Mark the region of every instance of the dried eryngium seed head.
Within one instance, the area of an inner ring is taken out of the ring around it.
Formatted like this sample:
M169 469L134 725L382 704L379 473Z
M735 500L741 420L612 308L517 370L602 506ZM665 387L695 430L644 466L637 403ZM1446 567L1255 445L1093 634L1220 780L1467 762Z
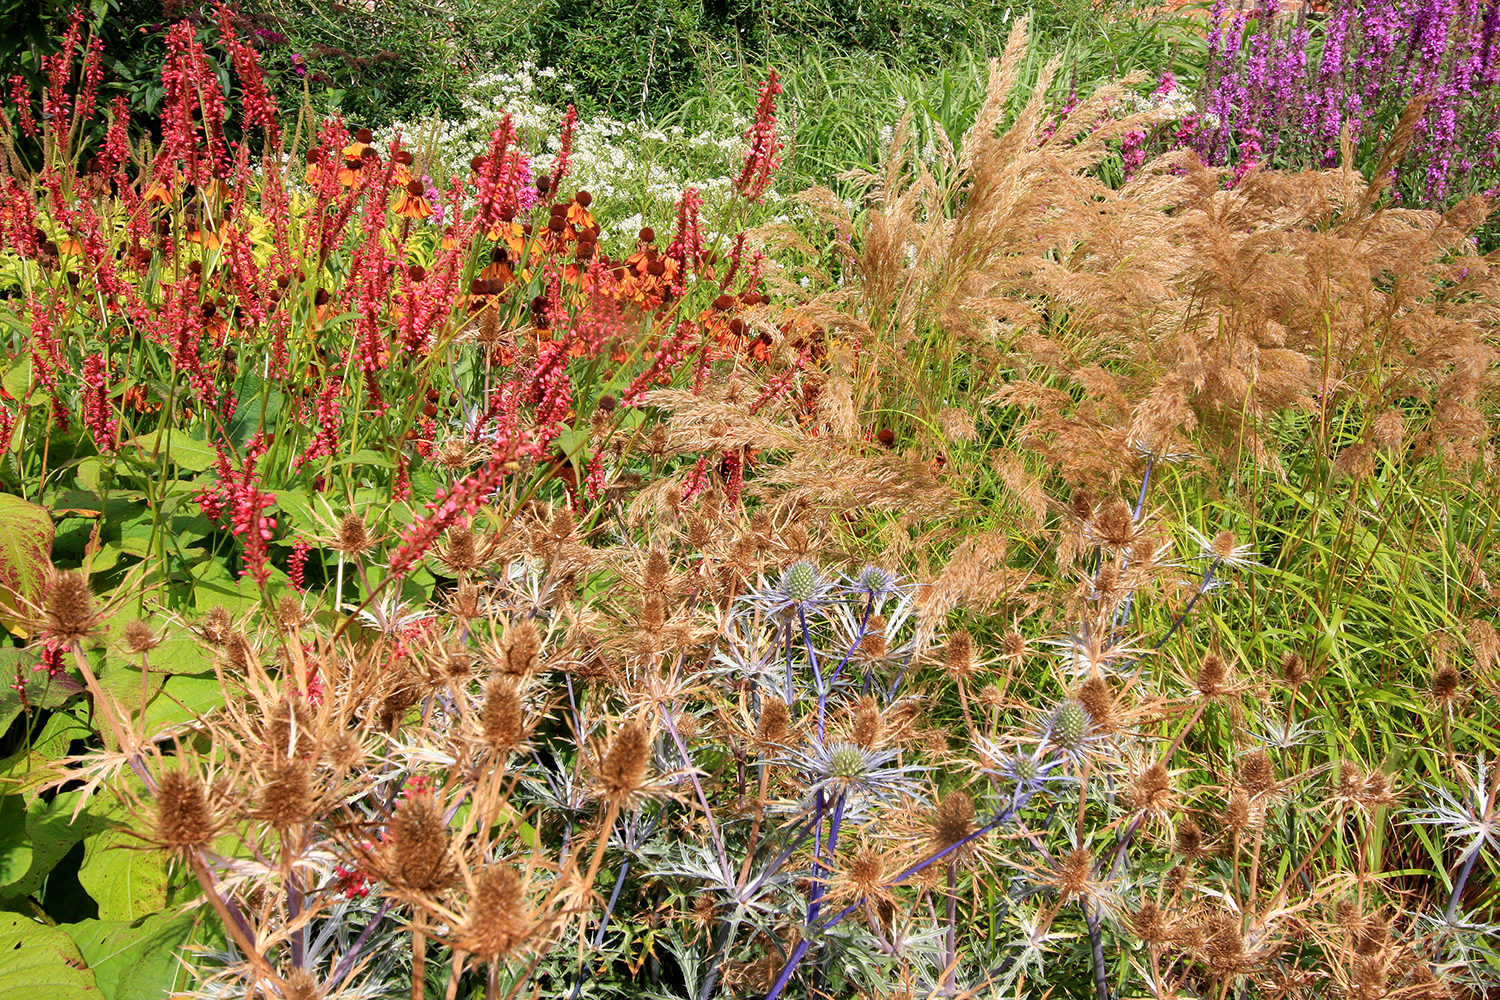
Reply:
M282 993L284 1000L320 1000L324 995L323 988L318 984L314 974L304 969L294 969L284 977Z
M1136 809L1164 815L1170 806L1173 795L1170 773L1161 762L1154 762L1136 777L1131 790L1132 800Z
M1103 546L1112 550L1121 551L1129 548L1136 536L1137 527L1128 505L1120 498L1112 498L1103 504L1089 526L1091 535Z
M944 668L949 677L955 680L968 677L975 671L976 665L973 653L973 642L970 633L965 630L958 630L950 636L945 654Z
M301 627L309 623L312 619L306 613L297 597L289 593L278 598L275 610L276 618L281 627L290 631Z
M857 652L861 659L877 661L885 658L889 651L889 643L886 630L888 623L884 616L872 615L867 623L865 633L860 639Z
M205 786L198 776L185 771L171 770L160 775L155 795L155 842L170 852L179 852L205 846L211 841L216 829Z
M1176 852L1192 860L1202 859L1208 855L1200 827L1193 820L1185 819L1177 824L1177 833L1175 847Z
M438 555L439 560L449 568L459 572L465 572L477 569L481 564L481 560L475 534L467 522L448 529Z
M461 579L449 598L448 605L450 611L458 617L466 621L472 620L480 616L480 591L478 586L472 581L468 579Z
M507 678L496 678L487 686L485 703L481 720L484 742L499 753L510 752L525 736L525 720L523 707L515 682Z
M1222 819L1223 825L1226 829L1239 833L1248 830L1255 824L1256 818L1255 811L1249 798L1243 789L1236 789L1231 794L1226 806Z
M934 850L942 850L962 841L973 832L974 803L970 796L960 791L956 791L942 798L935 811L932 821L931 844Z
M1284 653L1281 659L1282 678L1286 685L1293 688L1298 687L1307 682L1308 678L1305 662L1302 657L1294 652L1289 651Z
M221 605L217 605L209 610L199 625L199 632L203 639L212 645L221 647L227 644L233 629L232 619L228 610Z
M1218 653L1208 653L1203 659L1196 677L1195 684L1198 693L1205 698L1213 698L1225 693L1228 670L1225 660Z
M504 671L510 674L520 676L528 676L537 670L542 643L541 635L534 621L529 618L524 618L507 627L502 637L502 647L505 654Z
M254 815L276 830L284 830L304 823L312 816L314 803L311 785L311 772L305 760L296 759L272 765L260 795L260 806Z
M1115 699L1108 680L1101 675L1095 674L1089 677L1081 684L1077 693L1078 700L1083 704L1095 726L1103 732L1110 732L1114 731L1115 713Z
M1171 936L1170 924L1165 915L1154 901L1146 900L1129 918L1129 926L1135 936L1150 944L1162 944L1170 940Z
M790 728L790 711L785 702L775 698L763 699L758 727L757 738L760 743L770 745L786 743Z
M151 628L144 620L135 619L125 625L123 638L126 646L132 653L139 655L147 653L161 643L162 637Z
M1028 646L1025 637L1017 631L1013 629L1006 632L1002 637L1000 643L1000 652L1002 657L1013 664L1018 664L1026 657Z
M1065 895L1082 895L1087 894L1092 870L1092 854L1087 848L1080 848L1064 852L1058 856L1056 869L1051 880L1054 885Z
M669 570L669 565L666 555L659 549L654 548L649 552L643 577L643 589L648 593L660 593L665 591Z
M533 927L525 905L523 884L520 876L512 866L502 864L487 866L477 874L462 938L463 949L485 961L494 961L510 954L531 935Z
M601 796L607 800L623 804L635 796L644 788L648 764L651 756L650 736L643 724L635 719L622 725L617 732L612 743L601 764L598 782Z
M362 516L354 512L350 512L343 517L340 522L335 543L336 550L346 557L358 557L373 548L374 540Z
M857 703L852 714L851 739L866 749L874 749L880 738L883 726L879 707L874 698L866 696Z
M1457 697L1460 685L1460 676L1458 670L1451 664L1444 664L1433 673L1430 684L1430 694L1438 707L1446 707L1452 704Z
M77 571L62 571L53 578L43 599L43 633L64 645L82 641L98 629L98 620L95 614L93 595L85 577Z
M1266 751L1255 751L1244 758L1240 766L1239 779L1241 785L1252 795L1258 795L1271 789L1275 784L1274 767Z
M448 830L441 811L429 789L414 789L397 806L389 827L385 878L399 888L417 891L434 891L445 887L452 881L455 871L449 849Z

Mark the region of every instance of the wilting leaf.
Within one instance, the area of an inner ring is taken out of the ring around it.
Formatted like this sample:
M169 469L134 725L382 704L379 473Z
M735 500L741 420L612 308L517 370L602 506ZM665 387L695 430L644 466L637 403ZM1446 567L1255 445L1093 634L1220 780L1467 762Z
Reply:
M54 529L51 517L46 509L11 495L0 493L0 622L13 633L24 638L28 634L20 622L29 616L27 602L38 603L47 580Z

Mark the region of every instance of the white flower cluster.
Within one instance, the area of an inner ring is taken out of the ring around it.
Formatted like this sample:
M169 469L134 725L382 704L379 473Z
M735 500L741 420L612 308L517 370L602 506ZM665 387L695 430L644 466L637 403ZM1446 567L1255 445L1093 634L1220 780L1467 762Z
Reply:
M568 187L587 188L595 197L595 216L615 233L632 232L644 225L662 226L685 186L696 186L705 202L707 219L715 217L713 209L733 196L733 183L748 150L743 134L746 123L724 122L722 130L689 131L680 126L656 127L644 120L624 121L594 114L580 115L575 126ZM564 111L543 101L538 91L543 82L557 79L558 71L523 62L513 72L495 72L476 79L461 99L463 114L459 119L395 123L379 135L377 145L384 145L399 129L407 146L432 168L431 174L465 172L469 160L485 151L490 135L508 113L522 148L530 151L533 174L551 172ZM776 207L786 202L780 192L769 190L764 200ZM786 222L788 217L778 212L769 222ZM561 89L565 95L573 89L565 84Z

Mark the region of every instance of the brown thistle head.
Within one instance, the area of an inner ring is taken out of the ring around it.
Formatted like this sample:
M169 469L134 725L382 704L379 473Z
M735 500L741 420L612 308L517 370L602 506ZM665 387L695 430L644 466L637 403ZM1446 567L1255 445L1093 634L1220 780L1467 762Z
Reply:
M1077 693L1077 698L1087 710L1095 726L1104 733L1114 733L1116 728L1115 707L1116 703L1114 694L1107 678L1099 674L1091 674L1080 686Z
M1167 768L1160 762L1153 762L1136 777L1131 788L1131 798L1135 809L1161 816L1166 815L1174 800L1171 776Z
M1198 694L1207 699L1212 699L1228 693L1228 683L1229 673L1227 664L1223 657L1217 653L1210 652L1204 657L1194 680L1195 688Z
M1064 896L1084 896L1090 892L1093 856L1087 848L1077 848L1060 853L1056 859L1055 867L1048 880Z
M347 558L358 558L373 548L376 542L362 515L351 511L340 520L334 541L334 549Z
M1457 668L1450 663L1444 662L1432 675L1429 687L1429 692L1435 706L1440 709L1450 708L1458 696L1461 680Z
M505 660L499 665L503 673L526 678L537 671L542 644L542 637L534 621L528 617L508 625L500 639Z
M1268 754L1263 750L1257 750L1243 758L1239 770L1239 784L1252 796L1259 795L1273 788L1276 782L1274 768Z
M955 791L943 797L937 805L931 823L930 845L933 851L943 850L962 841L972 833L975 808L972 798L961 791Z
M154 842L172 854L178 854L206 846L210 843L217 829L217 823L209 803L207 789L198 774L180 770L169 770L159 776L155 797Z
M499 754L507 753L518 745L525 736L525 714L516 684L511 678L498 677L491 680L486 690L486 699L481 719L481 726L484 742Z
M43 617L41 634L63 645L81 642L96 632L100 623L95 607L93 595L86 578L79 572L70 570L56 573L46 591L42 605Z
M1282 655L1281 662L1282 679L1286 686L1294 689L1306 683L1309 678L1303 658L1293 651L1287 651Z
M852 713L851 740L868 749L874 749L881 737L883 726L880 710L873 696L866 696L856 703Z
M763 698L757 733L757 741L763 746L780 745L786 742L790 732L790 711L786 703L777 698Z
M605 800L623 806L644 791L651 754L650 735L645 725L637 720L630 720L620 727L601 763L597 783L600 796Z
M1177 824L1175 852L1190 860L1201 860L1210 856L1202 831L1196 822L1190 819L1185 819Z
M956 681L969 677L976 671L977 666L974 655L972 635L966 630L959 629L950 636L945 653L944 670L950 678Z
M389 826L381 874L395 887L409 891L428 892L442 889L450 884L456 872L449 848L448 830L440 808L429 788L421 787L410 790L397 805Z
M312 817L314 809L311 771L305 760L298 758L271 765L260 793L260 804L254 816L275 829L284 830L303 824Z
M495 864L481 869L477 874L461 939L464 950L485 961L495 962L511 954L534 934L536 925L528 911L521 876L510 864Z
M1167 943L1173 938L1170 922L1166 915L1154 901L1146 899L1136 911L1129 916L1129 925L1132 933L1146 943L1156 945Z
M136 655L144 655L161 643L162 637L157 633L143 620L137 619L130 622L125 626L123 636L126 648Z

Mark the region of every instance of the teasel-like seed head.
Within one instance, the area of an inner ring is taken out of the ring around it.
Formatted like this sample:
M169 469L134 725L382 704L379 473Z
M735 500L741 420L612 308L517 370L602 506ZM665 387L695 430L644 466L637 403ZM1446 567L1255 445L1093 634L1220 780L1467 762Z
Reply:
M1259 795L1272 789L1276 783L1274 766L1268 754L1263 750L1257 750L1245 756L1241 761L1238 778L1241 786L1252 796Z
M501 644L505 659L502 668L508 674L523 677L529 676L537 671L543 638L534 621L529 618L522 618L509 624L502 635Z
M265 717L260 730L263 740L263 747L270 761L310 757L316 750L316 741L312 730L316 723L313 713L306 700L294 694L284 694L275 703Z
M86 579L80 572L68 570L57 573L52 579L43 599L43 634L63 645L82 641L98 630L99 622L95 609L93 594Z
M976 671L972 637L968 631L960 629L950 635L945 654L944 669L950 678L956 680L966 678Z
M554 511L548 531L552 540L557 543L561 543L571 540L574 536L576 528L576 522L570 508L565 504L560 506Z
M301 628L312 620L303 608L298 598L290 592L278 598L275 609L275 618L280 627L288 632Z
M1248 796L1243 789L1234 789L1230 795L1222 819L1224 828L1237 833L1242 833L1250 829L1256 822L1255 810Z
M1138 909L1129 915L1129 927L1134 935L1148 944L1157 945L1168 943L1172 937L1170 922L1157 904L1151 900L1145 900Z
M884 616L872 615L866 624L865 634L861 637L857 652L860 658L867 661L878 661L885 658L889 650L887 632L887 621Z
M351 511L345 515L339 523L334 546L337 551L347 558L358 558L373 548L376 541L370 532L362 515Z
M656 548L652 548L649 552L643 576L643 589L648 593L665 593L669 572L669 564L665 553Z
M933 851L940 851L962 841L972 833L975 808L972 798L962 791L955 791L941 798L932 817L930 844Z
M467 573L479 568L482 564L475 534L470 524L465 521L450 527L445 534L443 543L438 552L438 558L446 566L459 573Z
M1205 939L1202 950L1207 964L1217 972L1228 973L1240 971L1244 958L1244 942L1238 917L1232 914L1222 913L1210 916L1204 923Z
M1392 785L1391 777L1377 767L1366 774L1363 785L1358 797L1361 805L1370 812L1395 805L1398 798L1396 791Z
M344 774L358 767L366 758L368 750L364 742L356 731L341 729L328 737L323 747L322 760L337 774Z
M1090 891L1093 857L1091 852L1086 848L1077 848L1059 853L1056 858L1056 867L1049 882L1064 895L1083 896Z
M651 754L650 735L644 724L637 720L630 720L619 727L610 746L601 763L598 779L599 793L604 800L624 805L644 790Z
M171 853L176 854L209 845L217 830L217 824L208 800L207 790L201 778L196 774L179 770L169 770L159 775L155 796L155 817L154 842Z
M1027 639L1015 629L1010 629L1002 637L1000 641L1000 656L1013 665L1019 665L1024 659L1028 651Z
M1084 705L1093 723L1101 732L1110 733L1115 731L1115 698L1108 679L1099 674L1091 674L1080 686L1077 693L1077 699Z
M1457 698L1460 686L1460 676L1458 670L1450 663L1444 663L1432 674L1429 690L1435 706L1441 709L1447 709Z
M1164 816L1170 809L1174 797L1170 772L1161 762L1153 762L1135 777L1131 790L1132 803L1137 810Z
M1005 705L1004 690L999 683L992 682L985 685L979 692L977 698L978 703L988 711L996 711Z
M1356 955L1354 964L1350 995L1363 998L1381 998L1390 995L1387 991L1388 977L1388 968L1384 955L1377 953L1366 955Z
M780 745L786 742L790 732L790 710L786 703L778 698L764 698L762 703L757 732L757 741L763 745Z
M1228 666L1223 657L1217 653L1210 652L1204 656L1194 682L1196 690L1202 697L1211 699L1226 693L1226 684L1228 677Z
M702 500L702 511L705 517L711 521L717 521L722 517L724 496L719 489L711 489L704 494ZM728 428L722 421L717 426L711 429L711 434L716 437L727 434Z
M448 831L442 812L429 788L412 789L397 805L388 829L384 877L391 884L402 889L421 892L441 890L450 884L455 874L455 867L450 853Z
M322 1000L324 992L313 973L305 969L294 969L283 977L283 983L282 994L283 1000Z
M125 625L123 638L126 646L133 654L143 655L155 648L162 642L162 637L143 620L135 619Z
M694 901L692 911L692 921L695 926L701 929L706 930L714 927L717 921L719 908L712 892L705 892L698 895Z
M448 608L456 616L464 621L471 621L481 616L479 586L467 577L460 580L448 599Z
M313 816L314 806L311 770L304 759L295 759L271 765L259 796L260 804L254 816L277 830L286 830L306 822Z
M486 689L486 699L481 719L482 732L485 743L497 753L504 754L515 748L525 736L525 713L516 683L512 678L498 677L491 680Z
M1095 512L1095 500L1091 492L1087 488L1081 487L1074 490L1069 501L1069 512L1076 521L1086 526L1093 520Z
M1120 498L1111 498L1101 505L1089 526L1090 535L1105 547L1114 551L1123 551L1128 549L1135 539L1138 528L1128 505Z
M1101 565L1089 583L1088 598L1099 602L1106 608L1116 608L1129 594L1129 589L1118 562L1112 560Z
M874 749L880 739L883 727L880 709L874 698L867 696L857 702L852 713L851 740L867 749Z
M1190 819L1184 819L1177 823L1175 849L1177 853L1190 860L1201 860L1210 856L1201 829L1196 822Z
M536 928L526 906L523 883L520 874L509 864L488 865L477 873L461 940L463 949L484 961L495 962L511 954L528 940Z
M1361 923L1356 934L1354 943L1356 953L1362 955L1378 954L1386 948L1390 938L1390 924L1386 918L1377 913L1369 916Z
M224 645L224 658L227 664L236 670L244 672L256 661L257 653L246 634L240 630L233 630Z
M647 593L644 598L640 614L637 619L637 625L642 631L654 635L661 632L665 621L665 612L663 602L659 593Z
M810 536L806 527L800 524L794 524L787 528L783 535L783 544L792 555L800 557L808 555L812 548Z
M1287 651L1282 655L1281 662L1282 679L1287 686L1295 689L1306 683L1309 679L1303 658L1295 652Z
M223 605L216 605L208 611L198 626L199 633L206 642L217 647L225 646L234 630L231 615Z
M714 538L708 522L700 515L695 513L688 518L687 531L687 540L694 549L701 550L707 547Z

